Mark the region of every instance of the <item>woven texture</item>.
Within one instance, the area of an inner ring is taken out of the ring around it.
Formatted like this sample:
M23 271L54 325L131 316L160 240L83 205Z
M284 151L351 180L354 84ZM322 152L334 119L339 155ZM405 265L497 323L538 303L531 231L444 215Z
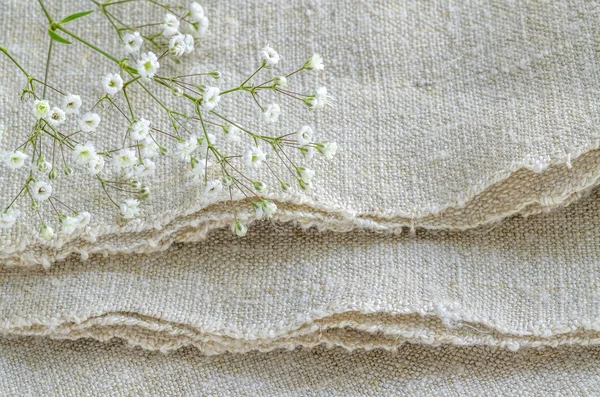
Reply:
M338 140L342 154L333 162L313 164L321 176L315 191L306 196L267 193L283 209L277 218L339 231L360 228L397 231L400 227L465 228L493 222L516 213L536 211L573 200L573 195L596 183L598 176L598 110L599 84L596 9L592 3L573 1L552 5L508 2L485 6L472 4L462 6L447 2L280 2L204 4L214 22L210 36L198 43L199 52L180 68L219 69L225 73L220 85L232 87L255 68L256 50L268 41L280 50L291 69L313 51L323 53L328 65L324 75L298 80L297 90L310 91L322 81L337 98L336 107L310 116L289 102L279 129L288 130L310 121L322 139ZM198 188L190 187L179 167L166 158L158 168L163 178L156 186L141 220L119 225L113 209L99 191L92 194L80 177L58 183L55 189L73 206L91 209L94 214L93 226L78 236L60 237L49 243L32 238L40 227L32 214L32 222L0 236L3 258L8 264L47 265L74 252L148 252L182 240L183 229L192 227L203 231L195 239L205 237L206 231L231 224L231 215L220 206L199 200ZM1 28L6 47L33 73L42 74L44 65L29 54L45 54L47 43L42 13L20 1L7 1L0 8L9 21L19 21L19 30L8 23ZM100 92L96 81L114 66L82 47L75 51L62 47L55 56L61 67L53 68L49 81L61 81L91 104ZM3 56L0 61L4 84L0 89L5 130L0 149L17 147L20 136L9 132L28 130L31 120L27 106L14 105L24 81L13 77L15 70ZM0 202L8 202L18 191L13 176L3 167ZM79 32L108 29L107 22L97 13L73 26ZM64 15L73 10L90 8L88 2L55 2L49 2L52 15ZM233 101L221 104L238 120L252 119L257 111ZM126 126L108 122L101 131L103 141L118 140ZM123 13L141 21L160 17L142 6ZM98 45L108 49L119 47L115 37L98 35ZM149 115L161 112L143 101L139 105ZM259 123L256 127L272 133L276 132ZM238 203L242 213L248 203ZM36 37L22 43L22 37Z
M435 349L417 346L405 346L396 354L380 351L347 353L339 350L317 349L204 357L194 349L183 349L168 355L129 349L121 343L100 344L88 341L70 342L57 342L24 338L0 342L0 370L4 374L0 379L0 394L11 396L31 396L48 395L60 397L97 396L240 396L444 396L453 397L476 396L596 396L600 383L597 363L600 358L600 351L596 348L546 349L539 351L532 350L516 354L488 348L462 348L452 347Z
M598 347L600 343L600 213L598 192L593 192L600 174L598 38L598 6L592 2L568 1L554 3L417 1L265 1L204 2L212 22L209 36L198 43L199 51L182 68L194 66L196 71L220 69L224 76L219 85L232 87L254 70L257 49L270 42L293 68L315 50L325 56L326 72L298 80L295 89L309 91L322 81L337 98L336 107L310 115L287 103L280 128L289 130L310 122L323 140L337 140L341 150L336 160L312 164L322 177L309 195L267 193L281 208L273 223L255 223L245 239L230 235L232 216L222 202L205 202L174 161L166 157L158 166L159 179L140 219L122 225L100 192L91 191L80 173L56 183L56 192L70 204L94 212L93 224L86 230L48 242L35 238L39 226L35 217L0 236L0 394L13 395L241 395L553 395L592 395L598 386ZM34 54L45 54L47 43L43 15L27 1L0 1L2 44L32 72L42 74L44 66ZM77 51L59 47L49 81L62 81L89 104L100 94L99 78L114 67L76 43ZM5 57L0 57L1 151L16 147L31 124L29 105L16 101L23 83ZM89 34L105 49L118 45L101 16L96 13L73 24L73 31ZM48 1L51 14L61 16L92 7L88 1ZM0 170L0 206L19 192L13 175L3 166ZM255 109L228 99L218 104L241 121L257 116ZM107 122L94 140L116 142L126 125ZM154 18L145 8L132 8L123 14L132 18ZM150 103L137 102L148 115L161 114ZM249 205L237 196L235 205L242 213ZM276 133L258 122L253 127Z

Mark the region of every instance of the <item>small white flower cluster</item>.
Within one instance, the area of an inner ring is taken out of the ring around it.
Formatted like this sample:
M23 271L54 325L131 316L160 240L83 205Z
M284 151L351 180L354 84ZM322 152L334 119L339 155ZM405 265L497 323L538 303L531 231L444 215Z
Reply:
M288 88L293 75L304 71L318 73L325 70L322 56L314 54L297 69L288 74L280 74L261 84L255 83L254 77L264 70L275 73L283 57L269 45L259 51L260 67L238 86L227 89L187 80L204 76L217 80L222 75L217 71L169 77L163 75L160 62L170 58L179 58L194 51L195 39L207 32L209 21L202 6L194 2L179 16L173 12L182 8L166 6L151 1L169 11L160 23L149 23L134 27L124 25L119 29L111 19L129 57L123 60L98 49L92 45L87 46L119 64L118 73L106 73L100 81L104 93L97 104L107 101L117 116L126 120L128 128L123 129L122 145L112 150L99 151L93 142L73 136L96 131L101 121L99 114L88 112L79 117L82 101L78 95L65 94L53 87L45 85L61 95L62 105L54 108L44 95L39 96L32 81L41 82L28 76L27 90L35 99L32 111L36 119L33 132L25 143L13 151L1 155L0 160L12 169L19 169L31 160L32 168L22 190L0 215L0 228L5 229L14 225L20 212L13 205L21 195L30 197L32 207L42 219L40 235L48 239L56 235L51 224L44 221L40 212L41 204L47 201L56 214L61 232L67 235L86 228L92 216L89 212L75 211L56 197L51 182L58 177L54 148L59 147L64 173L69 176L76 172L67 164L67 159L97 181L110 202L117 207L122 219L127 221L139 217L142 211L141 200L149 196L150 188L140 181L149 180L156 172L155 157L170 153L164 140L170 141L175 155L183 162L192 183L199 185L203 198L208 204L227 198L233 211L234 190L251 201L256 219L270 219L277 213L277 205L268 197L271 193L271 179L276 179L282 192L291 192L294 186L278 173L283 169L301 190L311 190L317 173L306 165L318 153L331 160L337 152L337 143L315 141L316 134L312 127L305 125L295 131L278 134L252 132L222 113L222 97L235 93L250 96L261 112L256 114L274 131L284 115L280 103L261 104L263 91L300 101L311 110L323 108L332 102L325 86L308 95L294 92ZM161 124L139 116L135 101L130 101L129 86L141 84L143 91L165 111L171 128L155 128ZM195 114L189 114L186 106L168 107L147 89L145 84L168 90L176 97L191 101ZM234 211L233 232L239 236L247 234L248 226ZM77 115L75 132L66 132L70 115ZM105 9L123 2L107 2L99 9L110 19ZM144 42L153 45L160 57L151 51L143 52ZM161 31L146 35L145 28L159 25ZM41 139L53 139L53 145L43 145L45 153L41 149ZM33 171L47 173L48 182L36 176ZM51 162L45 160L44 154L50 158L47 148L52 148ZM72 34L68 34L82 43L87 42ZM265 172L264 178L256 176Z

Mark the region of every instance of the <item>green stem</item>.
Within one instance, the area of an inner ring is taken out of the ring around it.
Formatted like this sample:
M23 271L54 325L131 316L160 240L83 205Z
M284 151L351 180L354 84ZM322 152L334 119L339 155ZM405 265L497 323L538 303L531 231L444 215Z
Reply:
M43 90L42 97L44 100L46 96L47 87L47 83L49 70L51 55L54 40L50 39L49 44L48 53L46 63L44 81L44 86Z
M103 50L81 38L67 29L66 29L60 25L59 24L56 28L76 40L87 46L106 57L114 62L118 64L120 64L120 60L109 54Z

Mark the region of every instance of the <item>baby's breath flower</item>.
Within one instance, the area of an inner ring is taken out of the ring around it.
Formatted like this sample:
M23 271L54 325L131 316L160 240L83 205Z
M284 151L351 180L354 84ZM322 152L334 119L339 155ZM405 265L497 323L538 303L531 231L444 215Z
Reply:
M188 140L177 142L177 151L181 159L187 162L189 162L191 158L191 155L195 150L198 146L198 139L196 135L191 135Z
M211 133L207 133L205 138L203 135L202 137L198 138L198 141L200 145L200 151L202 155L206 155L208 150L209 144L213 145L216 141L216 139L215 135Z
M205 16L205 12L203 8L200 4L196 2L192 2L190 5L189 18L192 21L196 21L204 17Z
M311 146L301 146L303 147L298 147L307 163L308 162L309 162L313 159L315 151L313 147Z
M265 107L265 109L263 113L263 117L267 123L273 123L277 122L281 113L281 109L279 105L277 104L270 104Z
M249 168L259 168L262 164L266 157L265 153L258 147L253 147L244 152L242 157L242 161L245 166Z
M18 150L18 151L3 153L2 158L3 162L12 169L16 169L20 168L24 165L25 161L29 156L22 151Z
M73 151L72 156L74 162L79 165L83 165L87 164L98 157L95 149L93 143L89 142L85 142L87 143L83 145L82 144L78 144L74 147Z
M140 119L131 124L130 131L130 135L133 140L139 141L143 140L147 138L150 130L150 121L143 118Z
M80 96L72 94L67 94L63 99L63 103L62 108L66 114L74 114L78 113L82 103Z
M311 183L315 175L315 171L305 167L297 167L296 170L299 177L303 182L307 183Z
M80 219L76 216L64 216L64 215L60 217L61 231L66 234L69 235L73 233L78 227L80 223Z
M241 130L236 126L234 125L228 125L224 127L224 131L226 135L226 142L231 143L239 142L241 140L240 133Z
M326 87L322 87L318 88L314 96L317 102L316 108L321 108L327 105L328 103L329 96L327 95L327 91Z
M40 172L45 172L43 173L50 171L52 168L52 164L49 162L44 160L40 158L42 160L38 161L37 168Z
M333 142L325 142L317 144L317 150L324 155L326 159L331 159L334 157L337 152L338 147L337 143Z
M40 232L41 236L45 239L50 239L54 236L54 232L53 228L44 224L43 224L40 230Z
M202 100L200 104L202 108L208 111L212 110L216 107L220 100L220 89L217 87L207 87L206 91L203 93Z
M116 153L113 158L113 162L114 166L120 169L125 169L133 166L137 161L137 159L134 150L127 148L123 148Z
M240 237L244 237L247 233L248 228L246 224L241 222L238 220L237 219L235 223L233 226L233 231L236 235Z
M159 147L149 135L148 137L146 137L141 145L141 154L142 158L152 158L156 156L159 152Z
M188 172L193 178L194 182L203 182L205 178L206 174L206 166L210 167L211 162L204 159L194 159L190 162L190 166Z
M109 95L114 95L120 91L123 87L123 80L119 74L114 74L108 73L103 77L102 81L102 85L105 92Z
M89 223L91 219L91 215L89 212L83 211L85 212L78 212L76 216L78 220L78 224L76 228L81 229L85 228Z
M57 179L58 175L58 173L57 169L53 167L50 172L49 171L48 177L50 180L54 180Z
M280 181L280 185L283 192L287 192L291 191L292 188L290 184L286 182L282 181Z
M304 191L308 191L312 189L312 182L306 182L300 179L298 182L300 189Z
M138 31L133 32L127 32L122 38L124 45L125 50L129 53L132 54L138 53L143 43L143 39Z
M221 180L222 184L226 187L229 187L233 185L235 180L234 179L232 176L228 175L224 175Z
M134 170L134 174L139 177L145 177L153 175L156 167L154 162L152 160L148 159L144 159L142 162L136 165Z
M185 54L193 52L195 45L195 41L193 36L189 34L185 34L184 37L185 49Z
M304 69L309 70L315 70L319 71L324 69L323 59L320 55L315 53L311 57L311 58L306 61L304 65Z
M297 142L300 146L304 146L309 144L311 141L313 137L314 133L313 129L309 126L303 126L301 129L296 132L296 138Z
M135 199L130 198L123 201L120 206L120 210L121 214L124 219L131 219L138 216L140 212L139 207L139 201Z
M90 175L95 175L99 174L102 170L105 164L104 158L98 155L91 159L87 165L87 170Z
M311 111L317 108L318 102L315 98L314 96L307 96L303 101Z
M277 210L277 207L273 201L269 200L263 200L257 203L253 203L255 210L256 215L259 220L265 218L269 219L274 215Z
M256 181L252 183L254 187L257 192L262 193L266 191L267 190L267 186L264 182L260 181Z
M0 229L7 229L12 227L15 223L20 212L19 211L14 209L15 208L9 208L0 214Z
M187 48L184 35L179 33L173 36L172 36L169 42L169 52L171 56L175 57L179 57L183 56L186 52ZM192 43L193 46L193 40Z
M50 125L55 127L65 122L66 118L65 112L61 109L57 107L54 107L49 113L46 117L45 119Z
M148 52L141 55L140 59L138 60L136 69L141 77L144 78L152 79L160 67L157 57L153 52Z
M273 81L276 86L284 87L287 86L287 78L284 76L276 76Z
M94 131L98 126L100 122L100 116L95 113L88 112L81 117L78 121L79 128L84 132L90 133Z
M221 192L223 188L223 186L220 180L213 180L208 182L204 189L204 193L207 197L212 198L217 197Z
M281 59L281 56L269 45L265 46L260 52L260 56L263 62L264 67L269 68L276 65Z
M33 113L37 119L45 118L48 114L50 111L50 106L48 101L44 100L37 100L34 102Z
M163 28L162 36L171 36L177 34L179 30L179 27L180 23L178 18L174 15L170 13L167 13L164 18L162 26Z
M46 182L42 181L36 181L30 189L30 193L33 199L37 201L42 201L46 200L51 196L52 192L52 186Z

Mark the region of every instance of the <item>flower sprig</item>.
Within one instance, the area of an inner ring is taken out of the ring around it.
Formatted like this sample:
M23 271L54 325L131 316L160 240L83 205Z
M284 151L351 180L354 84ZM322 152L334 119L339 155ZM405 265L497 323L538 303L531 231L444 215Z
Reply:
M287 87L291 78L300 72L318 72L324 69L323 59L315 53L297 69L260 83L255 82L261 71L278 67L282 58L269 44L259 52L260 66L237 86L222 91L218 86L204 84L207 78L217 80L222 76L219 71L173 75L164 72L160 65L170 58L175 64L181 57L194 51L195 39L205 33L209 25L204 9L194 1L188 8L169 6L153 0L126 0L94 2L121 39L124 58L109 53L65 28L65 24L88 15L91 11L73 14L57 22L50 16L42 1L38 1L49 23L50 42L44 79L29 74L5 48L0 49L18 68L28 80L20 96L25 100L31 100L35 122L24 142L12 151L2 154L2 162L14 170L30 165L23 185L16 197L0 212L0 228L8 228L15 224L20 213L16 206L18 200L26 197L40 219L40 235L51 239L54 235L52 223L45 220L40 211L41 205L48 203L55 214L62 233L69 234L88 226L92 214L71 207L56 196L52 183L61 175L68 177L77 171L83 171L96 181L110 203L117 208L122 219L128 220L139 216L142 210L140 201L150 196L149 178L155 174L157 156L177 156L191 182L202 186L203 198L216 201L227 196L235 220L231 229L239 236L245 235L248 228L245 219L240 218L233 205L234 197L239 193L250 202L257 218L270 218L277 210L276 204L263 196L270 188L267 181L257 177L255 171L263 168L277 180L278 188L285 192L292 190L294 184L302 190L310 190L315 176L315 171L300 163L297 158L309 161L316 151L329 160L336 154L336 143L314 141L315 131L308 125L276 135L251 131L219 108L221 97L241 92L251 98L265 124L277 124L282 112L279 103L261 104L262 92L268 92L299 101L312 111L332 103L325 87L318 88L312 93L304 94L292 91ZM71 40L77 41L113 62L116 68L100 78L104 93L91 108L85 110L80 96L65 92L47 81L53 43L70 44ZM93 110L101 103L107 103L117 117L125 121L128 126L124 131L120 146L99 150L91 138L101 124L101 117ZM147 22L132 26L117 17L112 8L131 1L145 1L166 11L163 21ZM155 127L158 123L143 117L130 96L141 90L141 95L146 95L162 109L170 125L169 129ZM183 101L169 106L161 98L166 92ZM287 176L280 176L276 170L282 168L288 172ZM50 100L47 96L47 88L57 98ZM191 104L194 111L189 114L185 102ZM156 51L143 51L146 44ZM132 86L138 87L138 91L129 91Z

